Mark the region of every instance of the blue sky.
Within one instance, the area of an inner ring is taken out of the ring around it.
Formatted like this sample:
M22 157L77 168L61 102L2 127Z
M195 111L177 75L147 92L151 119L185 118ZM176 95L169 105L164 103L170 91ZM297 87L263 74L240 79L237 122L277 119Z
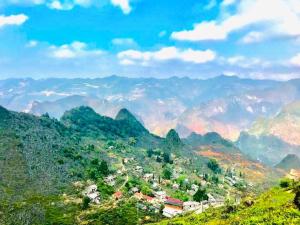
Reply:
M300 77L300 0L176 0L170 1L162 0L5 0L0 0L0 78L23 77L45 78L50 77L100 77L114 74L132 77L153 77L188 76L196 78L206 78L224 74L249 78L285 80Z

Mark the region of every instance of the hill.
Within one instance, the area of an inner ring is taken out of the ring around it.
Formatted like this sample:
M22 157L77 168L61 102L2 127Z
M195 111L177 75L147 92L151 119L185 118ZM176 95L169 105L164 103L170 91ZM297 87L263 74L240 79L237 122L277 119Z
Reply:
M276 187L264 193L255 199L247 198L239 205L231 205L228 202L227 206L216 209L210 209L198 215L194 214L184 216L169 220L165 220L155 224L158 225L176 225L174 224L195 225L201 224L212 225L223 224L230 225L241 224L239 225L260 224L300 224L300 212L295 203L295 194L289 189Z
M60 121L50 118L48 114L38 116L10 111L0 106L0 224L11 225L34 224L32 225L51 224L69 225L80 224L134 224L142 220L149 222L146 218L156 221L161 219L162 213L153 213L150 206L141 199L142 207L137 209L137 201L133 189L140 191L148 202L155 197L157 191L162 190L166 195L185 201L193 200L195 193L195 188L201 187L213 195L224 198L229 195L235 198L243 195L246 189L250 191L254 185L249 182L256 182L258 177L266 182L271 171L267 170L257 162L249 162L236 147L216 133L211 133L204 136L193 134L190 141L180 138L176 130L170 130L165 138L158 137L150 133L134 115L126 109L120 110L115 119L99 115L89 107L78 107L65 112ZM84 190L92 184L97 184L100 200L100 204L86 202ZM119 201L113 193L121 193L123 198ZM260 173L264 174L264 179L260 178ZM145 210L144 203L150 209Z
M251 158L242 152L239 148L234 145L234 143L221 137L218 133L212 132L204 135L200 135L193 132L188 138L184 139L186 144L192 147L197 154L208 158L217 160L223 168L227 169L234 168L244 174L248 181L261 183L267 180L271 180L278 176L277 172L273 171L273 169L267 166L262 165L260 162Z
M296 155L292 154L288 154L280 163L276 165L276 168L279 168L285 170L289 172L291 169L298 170L300 169L300 158Z

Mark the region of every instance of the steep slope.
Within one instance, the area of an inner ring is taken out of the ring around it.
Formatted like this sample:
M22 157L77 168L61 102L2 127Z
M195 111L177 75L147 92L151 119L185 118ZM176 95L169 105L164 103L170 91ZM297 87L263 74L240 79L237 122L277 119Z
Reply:
M271 119L261 119L256 122L250 130L249 133L255 135L273 135L292 145L300 145L300 101L296 101L284 107L284 108L278 115Z
M3 194L1 197L9 197L20 198L25 196L27 191L31 193L34 192L44 194L55 193L60 188L64 186L73 179L69 172L71 168L78 168L78 166L69 159L64 157L64 149L75 149L77 144L70 136L69 130L56 120L53 120L45 116L41 117L36 117L28 114L11 112L0 107L0 168L1 172L0 177L0 189Z
M286 156L280 163L276 165L276 168L279 168L285 170L289 172L291 169L298 170L300 169L300 158L296 155L290 154Z
M230 205L223 207L217 209L213 208L205 212L198 215L194 214L163 221L156 224L157 225L169 225L173 224L196 225L204 224L209 225L223 224L230 225L241 224L239 225L260 224L300 224L300 212L294 202L295 194L290 190L277 187L264 193L256 199L254 201L247 199L239 206Z
M120 137L118 138L140 137L144 135L150 135L148 131L143 127L141 123L136 120L135 118L128 110L124 109L120 110L115 120L109 117L98 115L93 109L89 107L82 106L68 111L62 116L61 121L65 125L73 130L78 132L82 135L89 137L100 138L113 138Z
M200 135L193 132L189 137L184 140L185 143L193 148L193 151L197 152L197 154L208 158L215 159L221 164L223 168L234 168L242 172L245 176L248 181L255 182L259 183L265 180L272 179L277 176L277 173L270 168L263 165L259 162L250 158L246 155L237 147L230 141L223 138L217 133L208 133L204 135Z

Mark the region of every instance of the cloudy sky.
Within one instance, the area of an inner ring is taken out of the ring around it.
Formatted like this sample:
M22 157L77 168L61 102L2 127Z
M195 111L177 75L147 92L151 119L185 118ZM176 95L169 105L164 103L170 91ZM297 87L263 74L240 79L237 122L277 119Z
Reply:
M132 77L155 77L188 76L196 78L206 78L223 74L251 78L285 80L295 78L300 78L300 0L150 0L0 0L0 78L23 77L43 78L48 77L99 77L113 74Z

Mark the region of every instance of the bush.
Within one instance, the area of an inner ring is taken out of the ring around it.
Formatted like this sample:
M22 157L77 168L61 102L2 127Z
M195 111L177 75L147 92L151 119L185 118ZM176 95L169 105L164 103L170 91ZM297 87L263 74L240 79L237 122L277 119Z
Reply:
M82 204L82 209L84 210L88 208L89 208L89 203L91 202L90 197L89 199L86 195L83 199Z
M215 159L211 159L207 164L208 168L212 170L213 172L217 174L217 173L221 173L221 169L218 163Z
M194 194L193 198L195 201L200 202L206 200L208 200L208 195L207 197L206 190L204 189L200 189Z
M280 180L280 185L279 183L280 187L284 188L288 188L292 186L292 183L293 181L287 178L283 178L285 179Z

